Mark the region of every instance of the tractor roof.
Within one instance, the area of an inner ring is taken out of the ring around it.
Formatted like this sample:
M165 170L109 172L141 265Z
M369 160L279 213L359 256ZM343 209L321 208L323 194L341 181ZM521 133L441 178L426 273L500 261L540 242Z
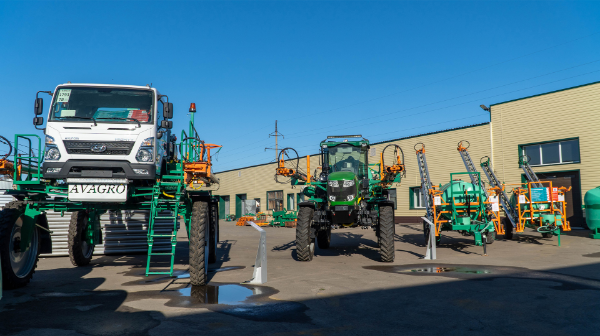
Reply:
M361 135L341 135L337 136L329 136L319 144L322 148L325 144L328 147L333 147L342 144L347 144L358 147L364 144L369 145L369 141Z

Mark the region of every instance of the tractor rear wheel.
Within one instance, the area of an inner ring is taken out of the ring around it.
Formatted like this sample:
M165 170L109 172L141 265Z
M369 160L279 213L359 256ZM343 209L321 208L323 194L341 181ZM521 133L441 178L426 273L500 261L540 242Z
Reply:
M314 210L310 207L300 207L297 217L296 234L296 247L297 257L299 261L312 261L314 254L314 238L311 237L312 225L314 221Z
M318 231L317 236L317 244L320 249L327 249L330 247L331 237L331 227L329 226L326 230L322 230Z
M495 231L491 231L486 233L486 244L493 244L495 240L496 234L496 232Z
M22 287L29 283L35 271L39 257L40 245L40 237L37 227L33 227L33 232L29 246L22 251L20 244L22 238L23 220L23 216L25 208L25 204L20 201L14 201L7 204L0 213L0 247L1 269L4 289L12 289Z
M393 262L395 257L395 251L394 240L395 228L393 207L386 205L379 207L379 224L380 228L379 233L379 239L381 262Z
M74 211L71 216L68 235L68 245L70 261L74 266L79 267L88 265L91 261L94 249L94 245L88 243L86 239L89 217L89 212L85 211Z
M190 283L195 286L201 286L206 285L207 279L207 269L208 249L207 247L210 243L208 239L209 207L207 202L203 201L195 201L192 206L192 211L190 224L189 245Z
M513 229L514 229L511 222L510 221L506 216L502 221L502 223L504 227L504 239L507 240L512 240L513 238Z

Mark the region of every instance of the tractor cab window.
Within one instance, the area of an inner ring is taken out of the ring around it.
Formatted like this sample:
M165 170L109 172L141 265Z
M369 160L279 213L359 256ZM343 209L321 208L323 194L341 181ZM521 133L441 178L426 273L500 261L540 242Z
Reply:
M344 171L349 172L353 172L361 180L367 173L367 149L363 147L359 147L348 144L342 144L334 147L329 147L325 149L325 155L329 165L330 172L340 172Z

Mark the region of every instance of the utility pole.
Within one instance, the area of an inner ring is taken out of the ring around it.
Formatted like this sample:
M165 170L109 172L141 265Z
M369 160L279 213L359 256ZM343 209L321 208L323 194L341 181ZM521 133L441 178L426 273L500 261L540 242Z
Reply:
M275 150L275 162L277 162L278 158L278 138L280 135L283 139L284 137L284 135L278 132L278 130L277 119L275 122L275 131L268 136L271 137L271 136L275 137L275 148L265 148L265 152L267 150Z

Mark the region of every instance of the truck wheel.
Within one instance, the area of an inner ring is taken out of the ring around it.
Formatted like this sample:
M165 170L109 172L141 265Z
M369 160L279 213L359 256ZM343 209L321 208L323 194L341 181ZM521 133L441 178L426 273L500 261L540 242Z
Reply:
M494 231L489 231L491 232L487 232L486 237L486 244L493 244L494 240L495 242L496 232Z
M72 264L77 267L85 266L89 264L92 258L94 249L94 245L90 244L86 240L89 217L89 212L85 211L76 211L72 213L69 226L68 241L69 256Z
M209 244L208 239L207 230L209 219L209 210L208 203L203 201L195 201L192 206L192 211L190 225L189 247L190 281L193 286L202 286L206 284L207 274L207 266L208 252L207 245Z
M22 231L24 210L25 206L23 202L19 201L14 201L7 204L0 213L0 247L1 269L4 289L12 289L22 287L28 284L32 277L35 271L39 257L40 238L39 237L38 230L35 226L33 232L30 244L25 250L21 250L20 245Z
M209 241L210 239L209 250L208 263L211 264L217 262L217 255L218 231L219 227L218 222L218 206L213 203L210 206L210 229L209 227L210 234Z
M314 240L311 236L311 231L312 225L314 221L314 209L307 207L301 207L299 211L297 216L296 237L296 248L297 256L298 260L303 261L312 261L314 254Z
M320 249L327 249L330 247L331 237L331 227L327 227L329 228L326 230L322 230L318 231L317 236L317 244Z
M504 235L504 239L507 240L512 240L513 238L513 228L512 224L508 218L506 218L508 217L504 218L502 222L504 227L505 234Z
M394 217L393 206L380 206L379 209L380 241L380 254L382 262L393 262L395 257L394 237L395 231Z

